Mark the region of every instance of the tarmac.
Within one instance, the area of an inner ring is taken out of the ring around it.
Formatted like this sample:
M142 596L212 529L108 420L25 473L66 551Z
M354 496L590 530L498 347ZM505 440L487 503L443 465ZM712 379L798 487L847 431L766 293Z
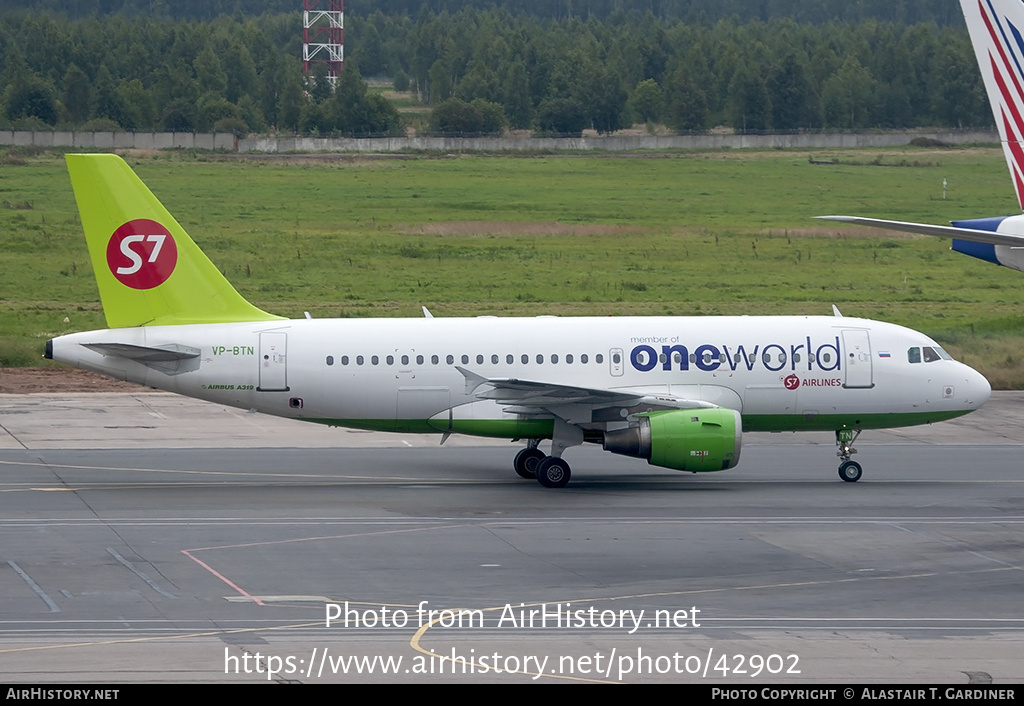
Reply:
M874 684L1004 685L1024 682L1024 617L1019 589L1024 568L1024 484L1020 439L1024 394L998 392L980 412L937 425L864 434L857 445L865 477L855 485L839 481L830 434L747 434L739 468L718 474L680 474L587 446L568 450L574 480L557 491L517 478L510 467L516 446L503 441L383 434L324 428L160 394L0 395L0 678L4 683L63 684L332 682L475 683L587 682L805 686Z

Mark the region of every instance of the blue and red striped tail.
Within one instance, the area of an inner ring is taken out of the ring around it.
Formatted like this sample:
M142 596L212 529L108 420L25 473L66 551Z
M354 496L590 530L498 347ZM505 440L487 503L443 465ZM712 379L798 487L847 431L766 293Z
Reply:
M980 70L983 78L1020 206L1024 211L1024 34L1024 3L1020 0L960 0Z

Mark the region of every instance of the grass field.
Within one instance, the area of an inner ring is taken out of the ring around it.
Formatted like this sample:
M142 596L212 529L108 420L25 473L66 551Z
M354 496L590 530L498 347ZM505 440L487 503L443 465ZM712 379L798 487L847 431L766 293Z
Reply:
M390 158L241 160L177 153L127 157L132 166L245 297L269 311L290 316L420 316L421 304L437 315L829 314L834 303L847 315L889 320L924 331L987 375L996 387L1024 389L1024 316L1020 313L1024 275L949 252L947 241L843 227L811 220L814 215L842 213L934 222L1018 212L1001 153L995 146L966 148L851 151L694 152L665 154L504 156L405 155ZM13 153L0 160L0 366L38 365L46 337L104 325L70 185L59 153ZM836 165L811 165L809 158L840 160ZM948 199L942 200L942 178L948 179Z

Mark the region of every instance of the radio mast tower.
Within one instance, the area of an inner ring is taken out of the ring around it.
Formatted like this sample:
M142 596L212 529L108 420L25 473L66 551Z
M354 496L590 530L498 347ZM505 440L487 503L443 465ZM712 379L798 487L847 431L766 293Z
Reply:
M303 69L307 76L311 74L310 68L317 63L324 63L328 69L328 79L334 87L341 72L343 64L343 10L344 0L304 0L303 43Z

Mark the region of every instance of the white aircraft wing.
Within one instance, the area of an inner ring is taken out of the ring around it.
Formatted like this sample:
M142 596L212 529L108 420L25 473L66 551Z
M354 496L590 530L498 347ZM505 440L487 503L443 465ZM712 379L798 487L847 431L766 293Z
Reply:
M820 220L826 220L914 233L944 237L974 242L1015 247L1024 247L1024 235L1018 235L956 227L849 216L842 216L832 215L815 217Z
M548 407L572 404L601 407L606 406L630 407L646 402L667 408L689 409L702 408L713 408L718 405L705 401L681 398L666 394L656 394L640 391L586 388L542 381L527 380L512 378L486 378L460 366L456 366L466 379L466 391L480 399L493 400L501 405L524 407Z

